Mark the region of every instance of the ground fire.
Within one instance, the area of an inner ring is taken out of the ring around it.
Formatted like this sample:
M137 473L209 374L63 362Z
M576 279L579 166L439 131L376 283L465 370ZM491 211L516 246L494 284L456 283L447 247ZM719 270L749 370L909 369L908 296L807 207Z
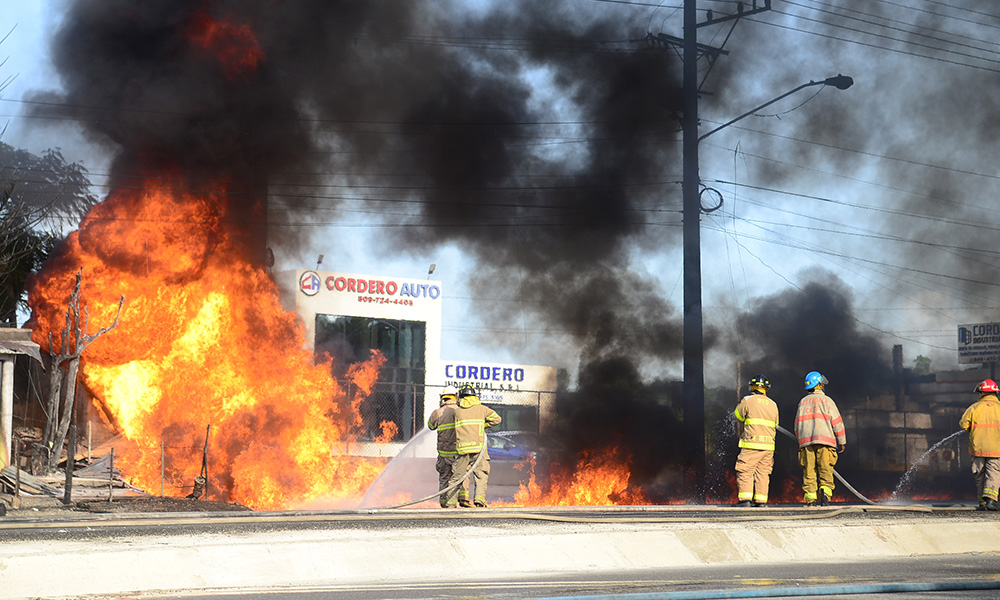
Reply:
M531 471L528 482L521 485L511 506L596 506L619 505L647 505L653 503L644 490L629 485L631 460L622 457L619 448L610 448L602 452L586 452L577 463L566 468L555 467L545 482L536 481L533 461L524 466Z

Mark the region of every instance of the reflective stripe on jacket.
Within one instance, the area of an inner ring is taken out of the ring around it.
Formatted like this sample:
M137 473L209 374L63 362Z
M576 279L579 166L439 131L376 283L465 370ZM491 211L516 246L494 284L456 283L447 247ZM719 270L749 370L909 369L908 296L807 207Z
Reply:
M774 451L775 443L776 427L778 423L778 408L775 402L764 394L754 393L742 398L734 412L735 418L742 424L738 446L743 448Z
M817 389L800 400L795 421L795 430L800 448L813 444L835 447L846 444L846 431L842 418L834 401L821 390Z
M449 456L453 457L457 455L456 448L456 441L457 441L455 420L456 400L450 400L432 412L428 420L428 428L432 430L437 430L437 452L439 456Z
M467 454L480 453L486 441L485 428L496 426L501 422L501 417L492 409L481 404L479 398L475 396L467 396L460 399L455 411L456 454Z
M974 456L991 458L1000 457L1000 400L995 393L983 396L966 410L959 422L960 427L969 432L969 453Z

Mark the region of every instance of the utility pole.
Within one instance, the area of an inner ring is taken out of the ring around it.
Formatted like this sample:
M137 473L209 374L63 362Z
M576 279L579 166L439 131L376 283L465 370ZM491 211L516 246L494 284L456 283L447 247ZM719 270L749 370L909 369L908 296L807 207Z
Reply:
M700 222L701 207L698 150L698 109L699 89L697 64L700 50L716 58L723 51L698 46L697 31L699 27L736 19L770 9L770 0L764 0L765 5L759 9L755 0L750 11L745 11L743 3L739 3L736 15L713 18L711 10L707 14L707 20L699 25L697 21L697 0L684 0L683 15L683 114L682 121L683 143L683 181L682 185L683 213L683 385L682 390L686 455L685 466L687 488L703 500L706 469L706 442L704 380L704 357Z
M682 184L683 246L683 382L682 393L684 412L685 447L688 453L685 467L688 490L700 495L697 488L704 485L706 470L706 454L704 388L702 292L700 238L700 210L698 144L697 19L696 0L685 0L683 12L683 114L682 121L683 143L683 180Z

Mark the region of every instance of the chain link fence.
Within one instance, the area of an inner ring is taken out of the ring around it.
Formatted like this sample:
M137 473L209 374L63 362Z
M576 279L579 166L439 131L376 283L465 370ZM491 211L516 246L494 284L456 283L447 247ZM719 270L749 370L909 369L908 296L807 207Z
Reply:
M968 467L967 453L968 439L967 435L951 436L959 431L958 422L964 411L963 407L938 407L932 412L850 409L843 412L848 438L848 448L853 451L843 455L844 465L862 469L902 473L913 467L924 469L932 473L949 473L964 472Z
M398 445L407 442L426 426L426 416L439 405L439 396L444 386L409 383L377 382L371 393L357 404L358 418L352 434L357 440L357 447L350 447L349 452L364 455L386 455L386 444ZM481 402L497 411L503 420L497 431L537 432L545 428L554 417L553 412L556 395L552 392L483 387L478 390ZM341 387L351 399L360 391L351 381L339 381Z

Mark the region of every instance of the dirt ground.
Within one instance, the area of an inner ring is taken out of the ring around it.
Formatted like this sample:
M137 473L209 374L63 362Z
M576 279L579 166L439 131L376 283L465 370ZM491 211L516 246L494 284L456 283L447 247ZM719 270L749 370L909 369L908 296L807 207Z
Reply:
M65 505L61 498L34 496L22 496L18 499L5 494L0 496L0 502L6 506L6 517L54 515L77 512L92 513L133 513L250 511L251 509L241 504L207 500L196 500L184 498L151 496L139 496L123 498L116 498L111 501L104 499L89 499L75 501Z

